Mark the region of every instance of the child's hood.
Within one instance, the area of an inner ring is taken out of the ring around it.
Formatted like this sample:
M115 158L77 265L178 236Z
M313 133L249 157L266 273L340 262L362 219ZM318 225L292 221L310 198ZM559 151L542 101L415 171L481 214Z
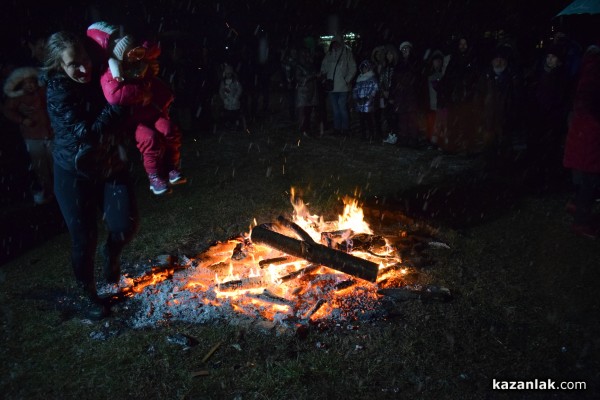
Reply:
M37 68L31 67L20 67L13 70L7 78L4 85L3 89L6 96L10 98L20 97L25 94L24 88L21 85L26 79L33 78L37 80L39 74Z
M357 78L357 82L368 81L366 80L374 79L374 72L372 71L367 71L364 73L359 74Z

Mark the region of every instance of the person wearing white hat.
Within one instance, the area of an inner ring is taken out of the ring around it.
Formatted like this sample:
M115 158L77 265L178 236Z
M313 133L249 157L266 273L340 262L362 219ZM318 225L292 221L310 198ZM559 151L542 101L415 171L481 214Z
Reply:
M397 140L397 145L413 146L417 146L422 139L419 135L418 118L419 108L417 102L417 86L420 76L420 69L417 58L414 56L412 43L408 41L403 41L399 47L401 54L392 79L392 87L390 91L390 102L392 102L397 124L396 128Z
M146 41L139 46L132 35L118 36L118 29L112 25L105 22L96 22L88 27L87 34L93 40L105 51L108 58L108 67L101 77L101 83L104 94L110 104L131 106L132 110L129 123L135 131L136 146L142 155L143 166L148 176L150 190L156 195L162 195L170 192L170 186L182 184L187 182L180 169L181 129L170 119L169 108L174 100L174 94L170 87L157 77L159 67L157 60L161 52L159 47Z

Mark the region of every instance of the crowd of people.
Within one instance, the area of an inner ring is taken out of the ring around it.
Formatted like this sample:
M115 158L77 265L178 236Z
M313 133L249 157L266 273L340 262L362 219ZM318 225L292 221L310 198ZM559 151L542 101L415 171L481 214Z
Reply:
M512 41L499 38L477 48L468 37L457 36L450 47L436 46L419 49L410 41L377 45L372 48L347 44L342 35L335 35L325 47L307 37L298 45L289 40L279 51L270 50L264 40L213 59L205 45L188 54L172 50L167 56L155 42L123 33L121 28L106 22L94 22L84 33L59 31L29 46L37 65L18 65L3 73L3 116L19 128L29 155L34 178L30 193L37 205L56 199L71 235L73 272L92 315L101 318L109 314L111 304L97 295L93 266L98 240L97 216L101 215L109 233L102 247L105 280L114 283L120 280L120 253L137 231L139 217L130 174L129 148L135 143L152 192L157 196L170 192L173 186L186 182L181 167L182 131L242 131L271 112L270 93L279 89L286 101L285 113L297 128L297 133L311 140L329 135L362 139L356 143L374 143L419 148L435 148L452 154L484 154L497 161L512 162L516 139L525 139L528 160L536 182L543 186L560 176L565 168L573 170L574 197L566 208L574 215L572 230L579 235L596 239L600 230L591 210L600 192L600 43L583 48L559 33L528 65L520 57Z

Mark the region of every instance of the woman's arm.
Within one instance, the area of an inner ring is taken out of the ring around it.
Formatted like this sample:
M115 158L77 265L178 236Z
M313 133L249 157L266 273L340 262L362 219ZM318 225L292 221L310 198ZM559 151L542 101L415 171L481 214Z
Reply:
M91 103L92 99L85 95L85 90L90 88L82 88L82 91L69 90L69 85L53 83L48 85L47 94L49 116L55 131L63 131L63 134L71 134L81 142L94 142L99 140L102 134L115 128L121 123L124 113L123 107L106 103L102 106L97 104L95 108ZM72 85L80 85L77 82Z

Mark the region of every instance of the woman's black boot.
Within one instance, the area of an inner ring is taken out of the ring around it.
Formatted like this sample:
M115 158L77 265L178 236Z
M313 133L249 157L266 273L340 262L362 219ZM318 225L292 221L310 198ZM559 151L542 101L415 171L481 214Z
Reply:
M110 315L110 304L108 300L100 298L97 293L95 283L91 283L83 284L82 287L83 294L82 299L82 309L88 318L94 320L100 320Z

